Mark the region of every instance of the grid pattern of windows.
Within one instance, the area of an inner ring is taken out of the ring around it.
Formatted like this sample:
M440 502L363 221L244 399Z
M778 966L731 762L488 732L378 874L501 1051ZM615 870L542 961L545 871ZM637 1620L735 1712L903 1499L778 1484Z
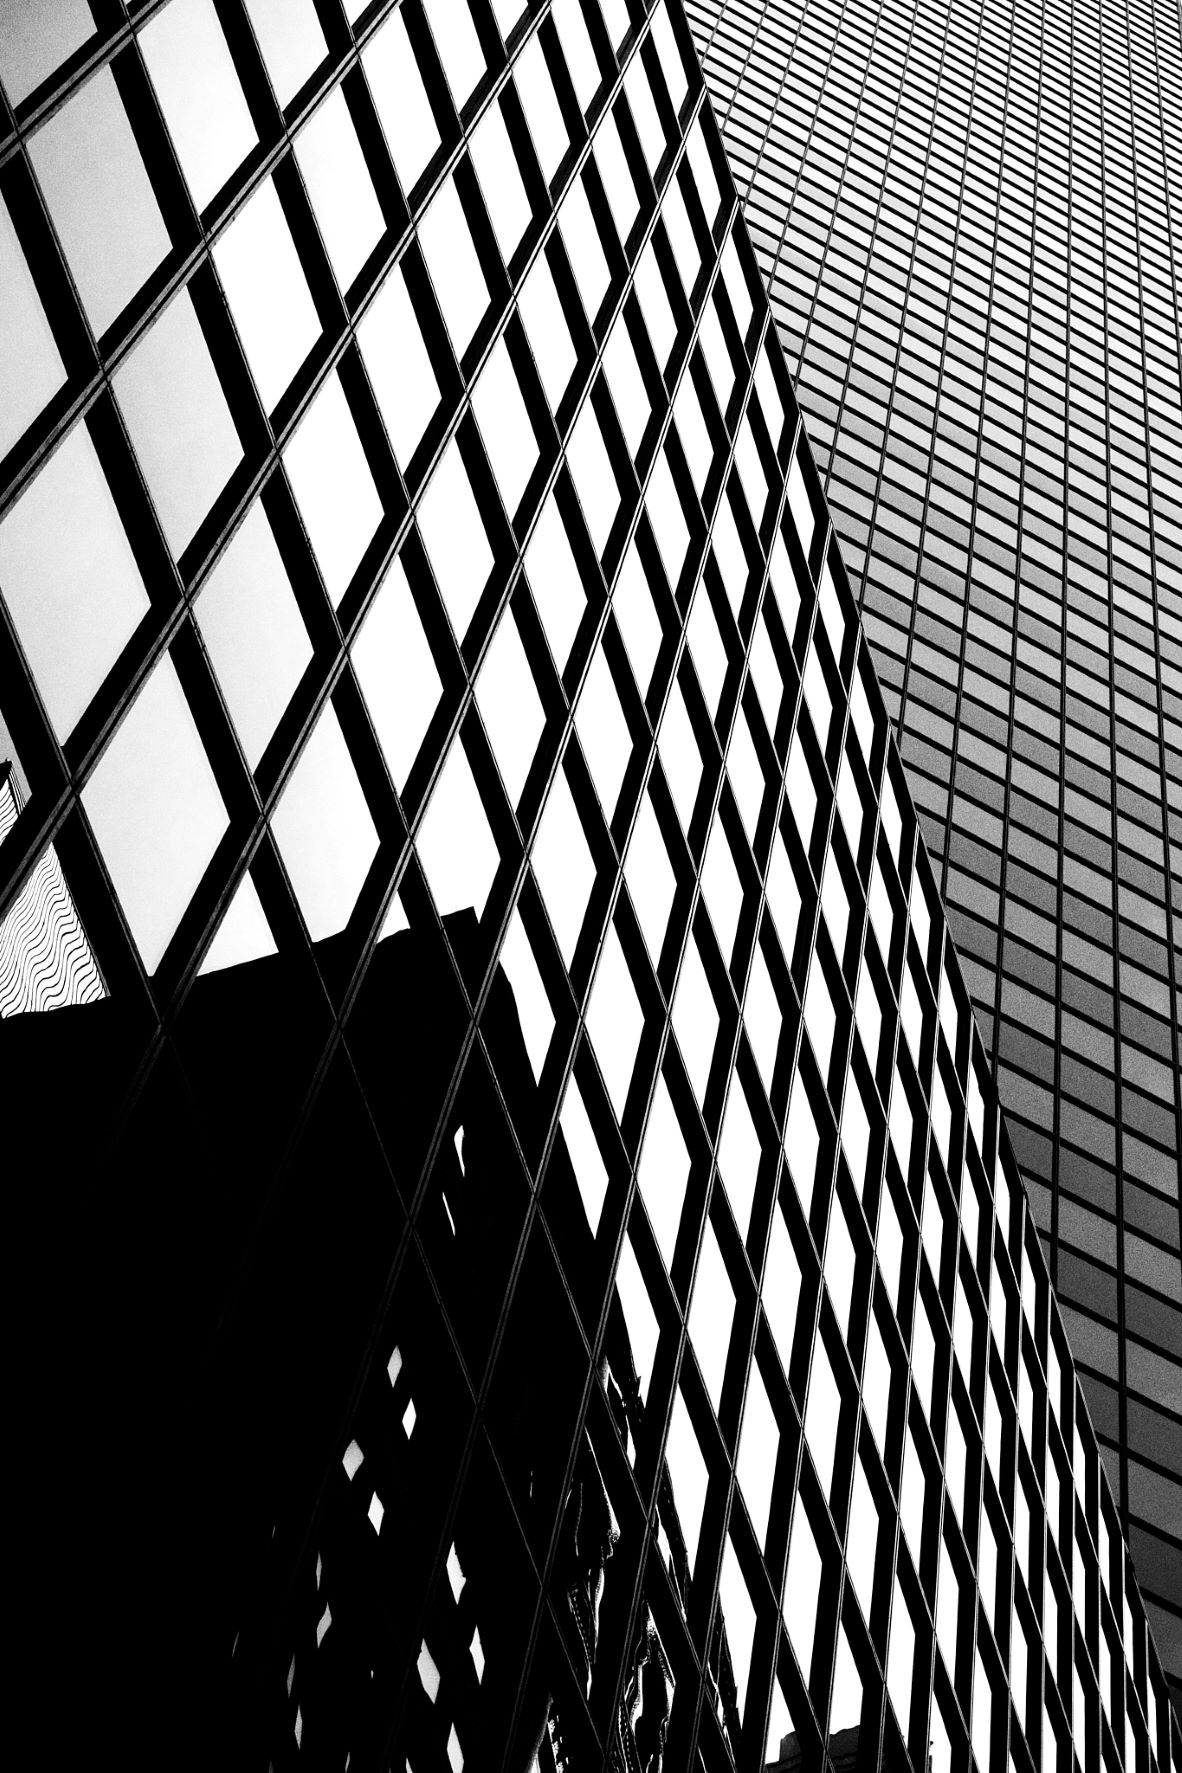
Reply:
M241 1680L259 1764L571 1769L619 1763L713 1770L821 1755L856 1728L873 1763L921 1768L1178 1767L1179 1733L1050 1279L690 36L677 0L401 0L175 0L128 9L94 0L0 35L8 450L0 466L0 708L23 805L2 840L0 918L10 919L52 853L110 999L57 1018L70 1039L125 1028L135 1079L115 1174L131 1176L191 1114L268 1109L242 1163L253 1184L184 1347L228 1344L262 1274L310 1297L335 1258L340 1312L275 1361L305 1409L329 1355L358 1341L316 1431L222 1556L227 1628L218 1678ZM200 1246L220 1161L183 1150L184 1237ZM263 1395L251 1396L227 1462L245 1477ZM267 1020L218 1015L232 1002L272 981ZM381 1198L385 1242L358 1235L367 1185ZM34 1036L19 1019L0 1026L14 1068Z
M1182 1683L1182 1222L1179 1203L1182 848L1182 378L1179 370L1182 46L1176 6L1102 7L1076 0L1013 6L865 0L691 0L687 10L853 581L1015 1143L1145 1582L1157 1598L1163 1654Z

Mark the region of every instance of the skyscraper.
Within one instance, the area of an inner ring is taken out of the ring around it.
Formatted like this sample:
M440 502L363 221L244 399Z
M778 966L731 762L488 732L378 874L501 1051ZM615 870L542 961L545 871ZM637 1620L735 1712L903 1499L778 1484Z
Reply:
M7 1575L20 1624L15 1696L65 1759L109 1739L125 1759L253 1765L721 1768L861 1755L887 1767L1178 1767L1182 1746L1082 1391L684 16L675 4L168 0L166 6L22 13L1 38L7 453L0 467L0 698L29 798L0 850L4 915L51 844L108 991L104 1001L0 1021L0 1071L39 1138L29 1181L11 1193L11 1433L21 1449Z
M1175 1682L1182 1681L1182 1250L1179 1210L1182 845L1182 380L1179 373L1182 43L1177 6L969 4L690 0L688 12L904 759L1098 1428Z

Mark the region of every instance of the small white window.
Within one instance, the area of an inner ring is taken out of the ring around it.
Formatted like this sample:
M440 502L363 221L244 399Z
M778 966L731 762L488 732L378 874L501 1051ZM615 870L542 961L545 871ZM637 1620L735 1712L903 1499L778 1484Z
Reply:
M633 1364L642 1401L646 1398L659 1338L659 1326L630 1239L625 1239L616 1274L616 1285L626 1324Z
M586 604L584 588L556 499L551 491L546 500L524 554L525 568L535 605L559 672L564 671Z
M712 547L729 603L737 618L741 607L748 576L748 560L734 518L729 500L724 497L720 502L711 537Z
M629 63L624 79L624 89L647 165L651 174L655 175L666 147L665 133L657 111L647 73L640 55L636 53Z
M783 1020L779 1000L761 948L757 944L752 963L744 1006L744 1022L764 1087L770 1097Z
M701 269L701 254L678 181L676 178L670 180L662 205L661 212L687 299L692 292Z
M748 841L754 845L757 828L766 788L766 782L744 710L740 708L734 726L727 756L727 769Z
M277 947L250 875L244 874L197 971L202 976L277 952Z
M778 1208L773 1211L766 1266L761 1296L764 1311L785 1375L789 1374L801 1280L800 1268L782 1212Z
M418 525L433 572L458 641L462 641L492 570L493 556L457 441L453 438L435 471L418 508Z
M719 1581L719 1609L726 1636L736 1690L735 1701L740 1721L744 1715L756 1621L754 1607L731 1540L728 1534Z
M519 912L514 909L500 955L500 964L510 983L518 1013L527 1054L535 1080L540 1079L555 1024L555 1019L540 971Z
M687 942L672 1008L672 1024L699 1108L704 1103L720 1018L696 941L692 934Z
M767 480L748 417L744 415L736 439L735 460L754 526L758 530L762 522L768 498Z
M342 88L337 86L295 138L294 151L337 281L343 292L351 285L385 231L385 222Z
M725 415L734 388L735 378L734 366L717 311L715 302L711 298L704 309L699 330L699 340L720 411Z
M575 716L575 726L607 823L612 820L632 750L632 740L601 641L594 653L580 694Z
M791 515L802 550L807 560L810 550L814 527L814 520L811 503L808 496L799 454L793 458L788 480L788 502Z
M752 316L752 301L745 274L740 261L736 241L736 231L732 230L728 237L721 256L721 271L740 336L745 336Z
M716 720L727 668L727 656L705 583L700 581L694 594L694 600L686 627L686 638L696 675L710 716Z
M485 72L486 63L467 0L423 0L424 9L457 110L462 110Z
M390 15L362 51L362 66L404 191L408 193L418 181L441 143L439 133L408 35L401 8Z
M510 804L517 807L545 725L545 715L515 620L507 610L502 616L493 635L475 683L475 697L486 728Z
M610 111L602 121L594 137L595 158L616 229L622 242L626 242L639 211L639 199L614 116Z
M516 85L544 178L548 184L552 181L569 147L569 137L539 39L535 32L526 43L514 66Z
M379 838L334 709L328 704L297 761L272 817L272 831L314 942L338 933L348 921L378 847Z
M544 390L552 411L557 412L577 365L577 353L547 258L542 252L534 262L521 288L518 305Z
M539 447L505 340L501 336L493 347L473 389L472 402L490 463L508 515L512 519L520 503L539 456Z
M441 696L441 681L400 559L396 559L373 601L352 648L352 663L397 792L402 792Z
M567 460L596 554L603 556L620 503L620 490L591 400L586 400L572 431L567 451Z
M879 1526L878 1514L861 1459L855 1459L846 1547L846 1563L852 1585L864 1618L868 1622L870 1617Z
M571 185L562 201L559 213L560 231L588 319L593 323L608 291L610 280L609 268L582 177Z
M401 268L396 266L386 279L357 327L358 346L399 466L405 471L439 405L439 387Z
M693 379L688 371L683 377L673 404L673 411L678 433L696 492L701 497L712 465L714 450Z
M264 406L272 410L320 335L320 324L292 237L271 179L258 188L213 246L213 258Z
M660 646L662 631L650 588L636 545L631 542L625 555L613 593L612 606L628 655L636 683L642 699L647 696Z
M871 1309L868 1326L862 1388L863 1411L881 1455L885 1456L892 1372L876 1316Z
M157 11L139 34L138 41L196 208L202 211L240 165L257 141L257 135L211 0L176 0ZM79 3L78 12L89 15L89 8ZM87 35L94 26L88 16Z
M701 871L702 891L724 961L729 967L743 902L742 884L721 819L716 815L708 838Z
M689 530L667 457L667 451L663 448L654 465L646 493L646 507L656 538L670 588L675 590L679 581L689 543Z
M701 112L700 111L687 140L687 158L693 172L695 183L705 216L707 226L712 230L717 217L721 196L712 160L704 137Z
M844 1339L848 1340L849 1320L856 1266L855 1251L840 1198L835 1192L832 1199L828 1237L824 1257L824 1274L836 1317Z
M565 774L560 768L549 791L531 853L532 866L565 965L570 969L595 877L594 863Z
M741 1237L747 1237L761 1154L760 1141L741 1082L736 1072L732 1077L718 1145L718 1169Z
M579 0L554 0L551 11L579 105L584 113L589 109L601 82L600 72Z
M771 360L773 330L760 353L755 368L755 384L773 450L778 450L784 419L783 407L779 395Z
M652 40L657 50L669 95L675 112L679 112L688 89L688 84L680 51L675 40L666 5L662 4L653 12Z
M579 1088L573 1076L569 1080L560 1115L560 1125L592 1233L596 1233L608 1187L607 1170Z
M819 1337L813 1351L804 1422L805 1436L823 1493L828 1497L832 1485L841 1407L841 1396L823 1339Z
M615 321L604 348L604 367L616 412L626 444L633 459L637 457L652 411L650 399L622 311Z
M502 256L506 263L512 258L532 219L531 207L500 105L494 102L487 110L470 138L469 149Z
M749 657L750 673L770 735L774 738L784 691L783 679L768 631L765 617L762 612L752 639Z
M617 1121L622 1119L643 1028L643 1014L623 950L613 924L609 928L602 947L586 1016L587 1028Z
M624 877L654 968L658 965L676 890L676 878L648 792L641 799L624 864Z
M707 1220L695 1275L688 1316L689 1337L710 1398L717 1414L719 1410L734 1317L734 1292L711 1223Z
M876 1253L878 1262L894 1312L898 1315L903 1248L903 1236L890 1187L884 1185L881 1196L876 1242Z
M247 9L279 106L285 107L326 57L328 52L313 0L246 0Z
M915 1644L915 1628L897 1577L894 1586L894 1603L892 1608L887 1663L887 1689L904 1741L908 1739Z
M768 1529L771 1497L779 1449L780 1433L777 1420L757 1363L752 1363L744 1408L736 1465L739 1484L759 1545L763 1545Z
M457 358L464 355L487 309L490 295L454 180L449 178L432 200L418 227L418 236L436 294Z
M672 1271L674 1254L689 1177L690 1157L673 1104L663 1077L659 1075L637 1165L637 1180L641 1196L666 1270Z
M332 603L340 603L383 516L382 505L339 376L334 373L326 380L283 453L283 461Z
M708 1471L680 1390L675 1395L670 1421L666 1452L677 1515L685 1541L687 1558L691 1572L695 1561L708 1483Z
M798 1070L794 1079L784 1139L784 1148L792 1178L807 1216L810 1209L816 1177L819 1140L815 1119L802 1076Z
M784 1594L783 1615L794 1654L803 1679L807 1684L811 1666L823 1568L803 1500L798 1493L794 1510Z
M658 749L662 765L683 831L688 832L702 775L701 756L679 685L675 682L669 695L658 736Z
M419 832L417 848L427 881L441 917L471 907L481 917L497 868L500 855L470 766L457 734L441 770Z
M795 942L800 909L800 895L781 832L777 829L774 836L766 886L767 905L770 911L785 959L791 965Z

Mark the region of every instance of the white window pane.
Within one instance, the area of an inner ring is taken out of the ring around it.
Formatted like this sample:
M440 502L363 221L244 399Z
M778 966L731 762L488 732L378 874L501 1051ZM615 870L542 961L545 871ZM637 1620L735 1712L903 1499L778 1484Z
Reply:
M567 452L567 460L596 554L603 556L620 502L620 492L594 408L589 400L584 403L571 435Z
M550 183L569 147L569 138L539 39L535 32L525 45L514 66L516 85L544 178Z
M242 879L223 917L198 969L200 976L251 961L276 952L276 944L250 876L246 874Z
M849 1322L856 1268L856 1257L844 1210L839 1196L835 1193L831 1203L829 1229L824 1258L824 1273L835 1315L844 1339L848 1340Z
M623 560L613 593L612 606L626 648L636 684L642 698L647 696L660 646L662 631L650 588L636 545L632 541Z
M803 1678L807 1682L811 1665L822 1574L821 1560L803 1502L798 1496L796 1501L792 1526L784 1594L783 1613L791 1645Z
M556 25L563 53L580 107L585 114L599 89L601 77L579 0L554 0L551 15Z
M863 1687L843 1625L839 1631L829 1718L830 1735L858 1727L861 1714Z
M701 255L678 180L672 178L666 190L661 212L686 296L690 296L701 269Z
M146 968L154 972L230 820L170 658L165 657L152 673L82 790L82 801Z
M841 1139L854 1183L860 1194L864 1188L869 1147L870 1127L857 1076L851 1071L847 1084L843 1101L841 1127Z
M643 151L650 173L655 174L665 150L665 135L655 105L646 70L640 55L634 55L624 76L624 89Z
M525 569L536 606L559 673L564 670L586 603L585 591L556 500L552 492L544 504L524 556Z
M745 712L741 708L735 722L727 755L727 773L733 789L744 828L750 843L754 846L760 813L766 789L766 779L756 751Z
M666 1270L671 1271L690 1170L690 1158L675 1110L663 1077L659 1075L637 1166L638 1187Z
M472 403L498 487L511 520L519 505L539 456L538 444L505 341L500 337L489 355L473 389Z
M0 72L8 97L14 106L20 103L73 53L95 34L94 17L84 0L25 0L25 4L10 4L5 7L4 29L0 36Z
M663 372L676 338L676 326L664 281L651 240L640 256L635 273L635 286L638 294L657 365Z
M617 1120L622 1118L643 1028L643 1013L614 924L609 927L600 955L586 1017L587 1029Z
M421 176L440 144L439 134L400 9L392 14L362 51L362 65L404 192L409 192Z
M687 155L708 227L712 229L716 220L721 200L721 195L713 165L703 134L702 114L700 113L689 135L687 145Z
M14 229L6 202L0 195L0 360L4 365L4 399L0 404L0 454L7 453L65 381L65 370Z
M513 615L506 611L494 632L475 684L475 695L510 803L516 808L544 730L545 715Z
M595 157L616 228L622 242L626 242L639 211L639 199L614 117L609 111L605 116L595 135Z
M810 1044L823 1078L827 1077L831 1060L835 1028L835 1015L828 984L820 959L815 954L809 972L804 1001L804 1018Z
M686 636L698 681L710 716L716 720L727 668L727 656L705 583L700 581L694 594L694 600L686 627Z
M785 1375L789 1374L801 1278L799 1264L781 1211L777 1208L773 1213L765 1274L761 1294L762 1304Z
M593 323L610 285L609 267L581 176L569 188L559 210L559 219L562 236L588 320Z
M788 502L793 522L805 556L809 555L814 526L814 520L801 465L800 455L793 458L788 480Z
M29 154L95 334L103 334L169 252L169 237L112 73L106 66L85 84L29 141Z
M521 241L530 222L532 212L517 160L499 104L494 103L485 113L470 140L470 153L503 259L508 263Z
M818 1339L813 1351L804 1426L807 1443L824 1495L829 1496L832 1484L840 1415L841 1398L823 1340Z
M861 1459L855 1459L846 1545L846 1565L864 1620L869 1621L871 1608L879 1526L878 1514Z
M405 471L439 404L439 387L402 271L398 266L387 277L357 328L358 345L399 466Z
M518 305L546 396L553 412L557 411L577 364L577 354L548 262L544 253L536 259L521 288Z
M691 376L687 372L683 377L673 404L673 409L678 433L696 492L701 497L712 464L714 452L696 389Z
M755 685L769 733L774 738L783 694L783 679L772 645L765 618L762 614L753 635L750 653L750 676Z
M337 604L348 586L383 516L382 505L339 378L334 372L325 382L283 453L284 463L330 597Z
M596 1233L608 1187L608 1174L582 1096L573 1075L569 1081L560 1116L560 1125L592 1233Z
M795 941L800 908L800 896L782 834L777 827L773 842L766 887L767 902L785 959L791 964Z
M326 57L327 47L312 0L246 0L246 6L279 106L286 106Z
M714 1410L719 1411L735 1308L734 1292L711 1224L707 1221L695 1275L688 1317L689 1336Z
M431 892L441 917L472 907L480 918L500 859L484 806L461 743L457 735L440 772L419 833L417 848Z
M651 414L652 408L622 311L613 326L604 348L604 365L616 413L630 454L636 459Z
M735 375L733 362L720 322L715 302L712 298L706 305L700 325L699 341L720 410L725 416L734 386Z
M295 155L339 286L343 292L352 284L385 230L385 223L342 88L337 86L295 138Z
M507 42L525 10L527 0L492 0L492 9L503 38Z
M197 210L204 209L256 145L257 135L211 0L171 0L140 32L138 42Z
M811 1206L812 1194L815 1183L819 1141L815 1120L802 1076L798 1070L794 1079L784 1140L784 1148L793 1180L807 1215Z
M881 1454L885 1455L890 1398L891 1370L876 1316L871 1310L868 1329L862 1388L863 1410Z
M675 1506L685 1542L689 1568L692 1574L697 1550L708 1484L708 1472L680 1388L675 1396L670 1419L666 1453Z
M751 515L757 531L761 526L768 499L768 482L748 418L745 414L737 433L735 458Z
M698 1105L703 1105L720 1019L696 942L692 935L687 943L673 1004L672 1023Z
M896 1577L890 1629L887 1663L887 1690L905 1742L908 1735L910 1713L915 1642L915 1629L901 1589Z
M729 967L743 901L742 884L721 819L716 814L708 839L701 872L702 889L723 958Z
M322 713L271 818L273 833L313 940L320 940L339 932L347 922L378 847L378 836L334 709L329 704Z
M652 39L657 49L669 94L674 110L679 112L688 88L688 84L680 51L675 40L668 13L668 8L663 3L653 12Z
M769 1520L771 1498L780 1438L779 1426L757 1363L753 1363L748 1382L736 1467L740 1487L758 1542L762 1545L766 1537Z
M780 1004L761 948L757 945L752 964L743 1011L744 1023L764 1087L770 1097L783 1020Z
M145 589L85 424L79 422L34 479L0 525L0 588L58 738L65 741L149 607Z
M626 1239L620 1256L616 1277L616 1285L625 1320L641 1400L646 1399L659 1336L659 1327L631 1242Z
M736 231L732 229L727 238L721 257L721 271L740 335L746 336L752 313L752 301L745 274L740 263L736 242Z
M720 503L711 538L712 547L730 605L738 619L748 575L748 561L735 522L729 500L725 498Z
M650 798L647 792L641 800L624 864L624 877L654 968L659 961L676 890L676 879Z
M462 641L493 568L493 554L457 443L453 438L436 469L418 508L418 525L433 572L458 640Z
M726 1632L736 1690L736 1707L741 1720L744 1713L755 1625L755 1611L732 1544L728 1536L720 1575L719 1602Z
M607 823L612 820L632 749L632 740L601 641L594 653L580 694L575 716L575 726Z
M395 560L373 602L352 648L352 663L397 792L402 792L440 698L442 684L400 558Z
M685 560L689 539L688 527L669 465L666 450L662 449L653 468L646 494L646 507L657 541L662 561L671 589L676 589Z
M312 656L311 644L262 504L255 503L210 575L195 605L195 615L250 767L256 767Z
M570 969L595 875L594 863L564 771L560 769L549 791L531 854L532 865L565 966Z
M658 749L661 762L683 830L688 832L702 774L701 756L679 685L675 682L669 695L658 736Z
M272 181L268 180L251 198L213 247L214 261L265 408L273 409L320 334L320 324L292 237Z
M718 1170L741 1237L747 1237L761 1154L759 1138L747 1101L745 1092L736 1073L732 1077L718 1145Z
M457 358L464 355L489 304L488 290L455 183L450 177L432 200L419 225L419 239L436 294Z
M554 1027L555 1019L535 957L519 913L514 909L500 955L500 964L510 982L520 1022L528 1059L536 1082L540 1078Z
M167 307L113 377L114 390L154 500L167 541L175 556L184 550L242 457L241 444L188 292L183 290Z
M486 64L470 11L466 0L424 0L424 8L457 110L462 110L485 71Z

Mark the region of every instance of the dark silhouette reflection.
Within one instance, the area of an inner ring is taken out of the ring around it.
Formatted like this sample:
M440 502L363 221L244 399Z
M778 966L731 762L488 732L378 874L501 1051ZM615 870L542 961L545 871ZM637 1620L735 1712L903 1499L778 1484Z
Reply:
M534 1091L510 990L498 977L474 1045L467 1006L446 950L408 932L379 944L340 1034L320 982L344 965L337 945L320 945L320 976L304 961L273 958L197 980L175 1023L162 1033L117 1000L0 1023L9 1140L11 1451L19 1505L7 1569L16 1589L16 1710L58 1764L109 1750L124 1764L272 1767L557 1768L603 1764L660 1773L674 1683L653 1619L643 1606L604 1681L620 1698L603 1742L586 1704L598 1672L601 1603L620 1533L582 1412L590 1372L581 1301L595 1298L594 1246L565 1153L551 1166L543 1225L488 1062L519 1120ZM619 1307L609 1337L612 1368L636 1394ZM476 938L472 918L447 925L457 952Z

